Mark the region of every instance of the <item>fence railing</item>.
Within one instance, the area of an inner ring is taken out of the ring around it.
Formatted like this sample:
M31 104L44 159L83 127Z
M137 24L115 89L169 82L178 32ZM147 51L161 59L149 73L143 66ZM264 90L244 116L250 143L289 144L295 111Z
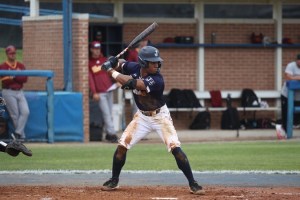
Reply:
M43 77L47 78L46 84L47 98L47 130L48 142L53 144L54 140L54 99L53 101L54 95L54 89L53 82L54 72L50 70L0 70L0 76L26 76Z

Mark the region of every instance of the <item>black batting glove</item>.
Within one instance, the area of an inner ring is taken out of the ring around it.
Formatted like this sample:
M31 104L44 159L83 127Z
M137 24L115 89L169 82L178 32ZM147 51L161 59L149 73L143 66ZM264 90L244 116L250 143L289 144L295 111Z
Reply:
M110 61L105 61L107 62L104 62L101 68L102 69L106 71L108 71L112 70L112 65Z
M112 68L113 68L117 67L118 63L118 59L116 57L113 56L109 57L108 61L109 60L110 61Z

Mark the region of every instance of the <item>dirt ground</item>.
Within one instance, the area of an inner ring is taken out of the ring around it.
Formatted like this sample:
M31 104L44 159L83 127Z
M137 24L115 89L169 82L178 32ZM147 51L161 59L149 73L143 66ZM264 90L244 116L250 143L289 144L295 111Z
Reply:
M0 199L19 200L75 200L97 200L101 199L110 200L114 200L129 199L133 200L152 199L189 200L193 199L212 200L230 200L235 199L264 200L268 199L277 200L293 200L300 199L300 188L270 187L229 187L217 186L205 187L206 194L201 196L190 194L187 187L175 186L123 186L115 191L102 191L100 187L90 186L78 187L44 186L0 186Z

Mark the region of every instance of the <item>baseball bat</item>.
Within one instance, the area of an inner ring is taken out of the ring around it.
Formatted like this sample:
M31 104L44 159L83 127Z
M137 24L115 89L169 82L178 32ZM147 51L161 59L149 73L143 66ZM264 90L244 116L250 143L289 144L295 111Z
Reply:
M154 31L158 26L159 25L155 22L154 22L149 26L133 39L125 49L116 56L116 58L118 58L124 54L129 48L135 45L144 39Z

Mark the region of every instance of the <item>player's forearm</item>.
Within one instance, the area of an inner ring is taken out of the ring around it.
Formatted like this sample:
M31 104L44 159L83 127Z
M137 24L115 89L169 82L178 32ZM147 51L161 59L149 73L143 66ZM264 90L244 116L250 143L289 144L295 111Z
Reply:
M300 75L294 75L286 74L285 76L286 80L300 80Z
M110 75L118 82L122 85L123 85L129 81L130 79L134 79L131 76L122 74L114 70L112 70L108 72L109 74ZM135 88L141 90L145 90L146 88L145 84L144 84L143 80L139 79L135 80L137 81Z
M122 74L115 70L111 70L108 72L110 76L112 76L115 80L123 85L125 83L129 80L133 78L131 76Z

